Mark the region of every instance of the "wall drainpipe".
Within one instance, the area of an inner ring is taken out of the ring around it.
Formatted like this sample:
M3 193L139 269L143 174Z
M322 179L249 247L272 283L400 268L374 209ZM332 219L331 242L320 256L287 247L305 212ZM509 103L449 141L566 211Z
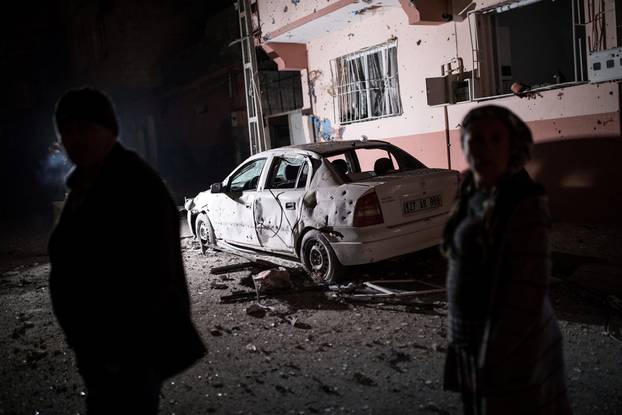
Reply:
M445 130L445 134L447 150L447 157L448 169L451 169L451 143L450 138L449 125L448 112L447 105L443 105L444 112Z

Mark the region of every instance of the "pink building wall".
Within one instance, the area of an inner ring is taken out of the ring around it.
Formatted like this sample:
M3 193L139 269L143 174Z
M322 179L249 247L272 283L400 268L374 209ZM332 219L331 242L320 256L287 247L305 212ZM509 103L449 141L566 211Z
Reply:
M305 33L308 67L308 72L318 75L314 87L317 100L313 105L313 113L320 118L328 118L336 129L340 128L332 95L333 87L330 65L332 59L397 38L397 57L399 70L400 94L403 110L402 115L344 125L343 140L357 140L363 136L388 141L408 151L430 167L448 167L448 151L452 169L462 170L467 167L460 147L459 131L460 122L469 110L479 105L494 104L508 107L528 123L532 130L537 147L550 148L549 143L561 142L567 153L573 144L582 145L585 140L611 137L616 148L621 145L618 83L613 82L598 84L582 84L542 91L531 99L508 96L447 106L450 145L448 150L445 127L445 115L443 106L428 106L425 78L441 76L441 66L456 57L462 58L467 72L472 69L471 39L468 20L456 21L438 25L410 25L407 16L398 0L384 0L377 8L361 15L352 15L340 25L334 24L313 33ZM322 9L329 6L333 11L351 4L350 0L306 1L294 6L291 1L259 0L258 4L263 33L276 33L282 36L277 41L282 42L285 24L290 28L302 26L323 16ZM616 45L613 2L607 2L607 35L608 45ZM542 171L541 160L535 160L529 167L534 176ZM478 9L501 3L493 0L478 1ZM554 152L549 151L549 159Z

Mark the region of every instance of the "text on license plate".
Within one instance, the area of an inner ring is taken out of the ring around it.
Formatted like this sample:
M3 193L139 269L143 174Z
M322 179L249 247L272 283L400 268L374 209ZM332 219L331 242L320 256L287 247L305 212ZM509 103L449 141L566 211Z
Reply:
M424 210L437 208L442 206L442 200L441 195L432 195L432 196L416 199L407 200L403 201L403 215L409 215Z

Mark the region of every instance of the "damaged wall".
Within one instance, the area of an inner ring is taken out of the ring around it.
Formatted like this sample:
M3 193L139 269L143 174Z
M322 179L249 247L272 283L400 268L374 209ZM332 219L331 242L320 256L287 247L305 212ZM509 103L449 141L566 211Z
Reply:
M434 26L410 25L402 7L384 6L364 15L352 15L349 24L320 31L307 42L308 60L308 73L313 75L311 85L311 102L305 101L306 108L312 104L314 116L330 120L334 131L340 131L341 139L356 140L364 137L389 141L407 150L430 167L448 167L448 152L452 168L462 170L466 167L459 140L459 124L469 110L479 105L494 104L508 107L528 123L532 130L537 146L550 148L552 143L572 140L576 142L605 137L620 137L619 91L617 83L568 85L548 90L542 90L523 98L511 95L484 100L448 105L447 110L451 148L447 147L444 110L442 106L431 107L427 103L426 78L442 76L441 66L458 57L462 59L465 71L471 71L473 64L469 19ZM343 125L339 124L334 99L335 87L331 73L330 61L365 48L385 43L391 39L397 39L397 54L400 97L403 111L402 115ZM293 8L289 0L259 2L264 32L277 30L294 21L305 18L305 12L313 14L319 2L302 2ZM607 27L604 36L604 42L608 48L617 45L614 3L608 0L605 4ZM476 11L503 3L497 0L477 1ZM321 6L336 5L340 2L328 1ZM587 33L591 34L591 27L586 27ZM285 5L289 11L283 13Z
M394 7L384 7L367 16L354 16L347 27L312 40L307 44L309 64L309 71L318 75L313 83L315 115L322 119L330 119L334 127L339 128L333 99L334 89L329 60L387 41L391 38L397 38L400 87L403 115L346 125L342 135L343 139L359 139L364 135L372 139L382 139L394 142L414 154L426 164L435 167L447 167L447 150L445 136L445 121L442 107L431 107L427 105L425 78L441 76L441 65L450 61L457 56L462 58L466 72L472 68L471 47L468 21L454 22L438 26L410 26L402 9ZM509 107L532 126L537 141L546 141L591 135L619 134L618 105L618 91L615 84L576 86L540 92L530 99L512 96L496 99L489 102ZM452 139L452 168L466 168L457 138L459 124L466 112L480 103L464 103L448 107L450 135ZM301 16L300 3L297 9L275 14L274 28ZM274 8L289 2L267 1ZM478 8L489 6L496 2L478 2Z
M258 8L262 31L263 34L273 32L300 19L309 19L309 16L328 7L338 7L344 4L354 3L354 0L306 0L302 1L290 0L258 0Z

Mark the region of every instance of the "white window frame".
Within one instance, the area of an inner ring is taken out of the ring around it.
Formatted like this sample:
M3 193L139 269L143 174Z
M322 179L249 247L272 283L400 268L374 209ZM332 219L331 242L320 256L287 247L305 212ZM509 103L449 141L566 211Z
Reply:
M474 68L471 72L471 79L470 84L472 101L481 102L514 95L509 91L498 94L493 92L483 93L481 89L481 78L482 64L479 57L485 53L491 54L497 52L481 44L478 19L484 18L487 14L496 15L521 7L528 7L543 0L515 0L492 6L479 10L469 12L467 16L472 50L472 56ZM585 8L584 2L579 0L571 0L572 14L572 21L570 27L573 39L573 79L562 83L552 83L531 89L530 92L536 92L588 83L586 72L584 75L584 62L587 58L587 52L583 44L587 40L583 39L578 40L574 30L579 26L585 26L585 23L579 22L579 7ZM493 79L492 83L495 89L500 86L501 80ZM486 69L490 71L497 71L498 69L488 65Z
M386 43L368 48L331 60L331 71L334 87L333 101L335 112L335 120L342 125L402 115L402 107L399 89L399 82L397 58L397 40L395 39ZM382 59L382 78L370 80L369 71L368 56L382 51L380 55ZM372 108L371 86L369 81L378 81L383 95L382 100L381 113L374 115ZM363 76L362 80L350 80L348 74L343 70L345 62L360 61ZM389 53L394 53L395 57L391 66L393 73L389 73ZM353 107L354 102L361 101L365 104L358 107ZM347 109L353 109L354 113L347 111Z

